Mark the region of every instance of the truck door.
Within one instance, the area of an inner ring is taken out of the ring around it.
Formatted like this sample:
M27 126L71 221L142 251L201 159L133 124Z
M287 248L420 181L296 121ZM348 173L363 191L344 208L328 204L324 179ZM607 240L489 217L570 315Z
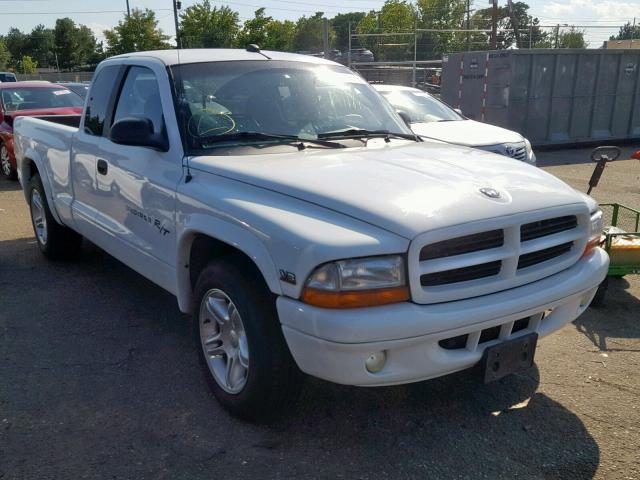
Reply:
M96 170L97 162L101 155L103 145L107 141L105 124L112 111L118 84L122 77L124 69L121 65L109 65L99 69L93 79L79 131L73 142L71 157L71 179L73 190L72 214L76 227L80 233L92 240L101 232L96 223L96 213L95 209L100 195L105 195L105 192L96 190Z
M131 65L126 67L113 110L111 125L121 120L133 117L150 119L156 134L165 136L170 148L166 152L147 147L116 144L107 138L102 145L96 171L96 208L102 228L111 232L120 242L118 248L124 251L117 256L125 256L124 261L169 290L173 291L171 283L175 281L175 254L176 248L175 215L176 188L182 176L182 144L169 136L168 131L178 133L168 77L165 69L141 65Z

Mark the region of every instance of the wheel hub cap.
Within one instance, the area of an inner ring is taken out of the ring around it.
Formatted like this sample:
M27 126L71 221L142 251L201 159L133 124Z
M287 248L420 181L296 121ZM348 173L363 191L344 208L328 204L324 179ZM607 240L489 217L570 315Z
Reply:
M38 190L34 189L31 195L31 212L32 220L37 240L43 245L45 245L47 241L47 225L43 202L42 198Z
M3 147L0 150L0 162L3 173L8 177L11 173L11 166L9 157L9 153L5 146L1 146Z
M200 339L206 361L210 372L218 385L227 392L234 394L239 393L245 386L249 370L249 355L247 339L242 319L236 307L229 297L222 291L218 289L212 289L207 292L203 298L200 309L199 316Z

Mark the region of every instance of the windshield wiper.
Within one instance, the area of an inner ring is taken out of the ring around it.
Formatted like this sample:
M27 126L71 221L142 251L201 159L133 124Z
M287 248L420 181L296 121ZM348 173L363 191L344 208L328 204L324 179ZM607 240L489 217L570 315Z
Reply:
M327 141L319 139L314 139L299 137L294 135L290 135L251 131L243 131L234 133L219 135L214 135L197 138L203 148L211 144L226 142L241 141L280 140L284 142L296 142L299 150L304 150L306 147L305 143L315 144L330 148L345 148L345 145L335 142Z
M390 138L398 138L416 141L421 141L418 136L414 134L396 133L385 130L371 130L356 128L347 128L347 129L328 132L318 134L318 138L385 138L385 141L389 141Z

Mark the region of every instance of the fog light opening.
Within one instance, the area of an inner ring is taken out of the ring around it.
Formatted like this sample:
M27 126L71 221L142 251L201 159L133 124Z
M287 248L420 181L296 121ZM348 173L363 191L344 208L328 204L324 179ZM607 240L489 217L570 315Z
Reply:
M385 351L380 351L375 353L370 354L365 361L365 366L367 371L371 373L377 373L381 371L384 367L386 362L386 358L387 356Z

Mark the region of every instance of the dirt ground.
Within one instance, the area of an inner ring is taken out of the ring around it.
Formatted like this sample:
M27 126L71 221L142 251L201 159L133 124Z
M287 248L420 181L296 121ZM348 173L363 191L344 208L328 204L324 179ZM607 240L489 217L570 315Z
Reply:
M540 341L535 368L486 386L470 371L419 384L375 389L344 387L309 378L299 407L285 420L271 426L246 424L228 416L209 394L194 353L186 318L180 314L174 298L92 245L85 244L81 258L69 263L47 263L37 251L25 202L17 183L0 180L0 479L67 479L100 478L143 479L286 478L407 479L411 478L640 479L640 283L637 276L613 282L605 309L589 310L573 324ZM640 162L628 160L609 165L594 196L601 202L616 201L640 207ZM592 169L585 150L539 152L540 165L583 191Z

